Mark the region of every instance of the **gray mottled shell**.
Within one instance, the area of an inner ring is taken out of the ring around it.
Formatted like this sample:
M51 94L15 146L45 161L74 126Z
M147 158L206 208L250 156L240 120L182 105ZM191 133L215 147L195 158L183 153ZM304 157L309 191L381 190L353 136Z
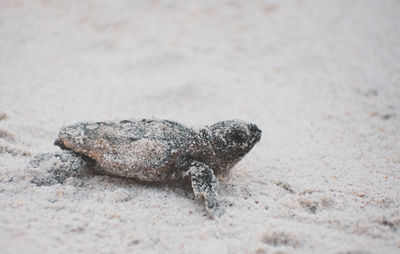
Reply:
M55 143L64 149L68 149L92 159L97 163L95 170L99 173L103 173L109 175L137 178L144 181L161 181L171 179L178 179L186 158L193 149L196 134L193 130L173 121L165 120L144 120L126 120L118 122L81 123L67 127L61 130Z

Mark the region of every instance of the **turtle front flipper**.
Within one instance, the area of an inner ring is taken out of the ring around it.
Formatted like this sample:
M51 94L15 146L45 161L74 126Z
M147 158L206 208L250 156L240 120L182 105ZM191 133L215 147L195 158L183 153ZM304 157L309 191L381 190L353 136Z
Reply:
M31 182L39 186L46 186L64 182L67 178L72 177L84 175L88 167L92 162L87 159L82 157L71 151L63 150L64 151L53 153L42 153L37 155L30 161L30 165L33 172L33 177Z
M197 161L193 161L190 165L189 170L185 173L190 176L191 180L191 184L196 198L200 198L203 197L205 202L205 206L209 216L213 217L222 215L222 210L219 204L218 199L218 195L219 185L218 180L215 176L213 170L203 163Z

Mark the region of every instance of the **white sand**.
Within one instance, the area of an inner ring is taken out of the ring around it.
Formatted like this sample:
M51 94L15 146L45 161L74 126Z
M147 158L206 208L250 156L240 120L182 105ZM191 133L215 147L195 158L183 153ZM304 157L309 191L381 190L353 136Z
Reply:
M0 120L4 112L8 117L0 121L0 253L334 253L400 253L400 2L395 0L375 1L230 1L225 3L213 1L62 1L30 1L0 0ZM61 127L81 121L115 120L142 117L168 118L194 127L236 117L255 123L263 130L262 141L233 169L230 177L221 180L221 197L227 213L219 220L208 220L202 203L195 201L191 191L174 186L138 184L132 181L100 176L84 179L69 179L65 184L41 187L31 184L27 164L34 154L58 150L52 143Z

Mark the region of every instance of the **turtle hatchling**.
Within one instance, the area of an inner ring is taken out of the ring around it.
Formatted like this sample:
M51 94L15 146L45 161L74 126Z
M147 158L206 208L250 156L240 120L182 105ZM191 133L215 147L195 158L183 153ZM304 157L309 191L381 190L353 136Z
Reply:
M191 181L191 185L196 198L204 198L205 206L209 216L212 217L221 213L221 208L218 202L218 194L219 184L216 176L228 173L230 169L246 155L261 138L261 131L256 125L239 120L227 120L199 129L192 129L173 121L167 120L125 120L117 122L104 122L80 123L63 128L54 143L61 148L62 152L39 154L30 162L33 167L45 172L34 176L32 181L38 185L48 185L64 182L67 177L83 175L86 168L92 168L94 173L113 176L133 178L146 182L165 182L173 180Z

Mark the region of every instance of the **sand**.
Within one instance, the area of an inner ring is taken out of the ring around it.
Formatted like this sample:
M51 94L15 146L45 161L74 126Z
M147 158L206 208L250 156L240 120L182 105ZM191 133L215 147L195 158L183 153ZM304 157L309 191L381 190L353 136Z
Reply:
M326 253L400 253L400 1L378 1L128 1L25 1L1 0L0 8L0 253ZM168 184L143 184L130 180L101 176L68 179L64 184L39 187L29 182L33 176L28 166L34 154L59 150L52 144L60 127L83 121L117 120L143 117L174 120L195 127L236 118L256 123L263 131L263 138L231 172L230 176L222 179L220 197L227 212L218 220L208 220L203 206L188 189Z

